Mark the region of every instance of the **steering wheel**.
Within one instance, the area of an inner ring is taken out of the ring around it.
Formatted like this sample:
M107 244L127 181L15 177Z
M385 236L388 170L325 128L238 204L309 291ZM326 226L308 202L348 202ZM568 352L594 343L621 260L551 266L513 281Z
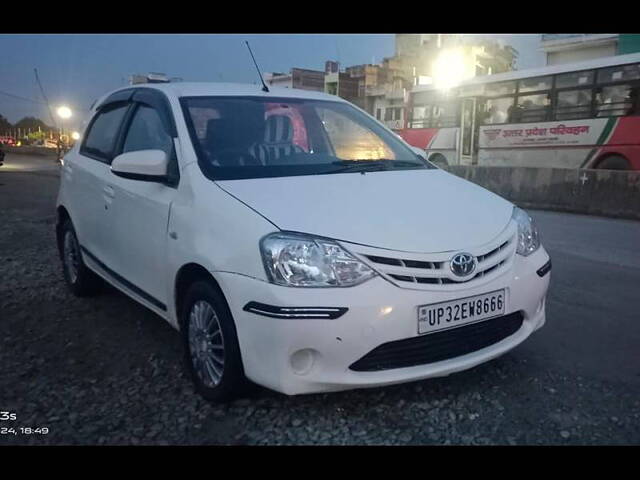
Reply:
M228 149L217 153L216 157L220 165L224 167L258 166L262 165L255 156L247 152L239 152L233 149Z

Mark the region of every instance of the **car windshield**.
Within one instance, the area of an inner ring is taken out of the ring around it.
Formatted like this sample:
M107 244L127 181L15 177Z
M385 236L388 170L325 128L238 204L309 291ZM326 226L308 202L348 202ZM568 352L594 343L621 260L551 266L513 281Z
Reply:
M258 97L185 97L180 101L201 168L210 179L219 180L394 170L435 168L415 153L392 133L351 105L341 102L301 99Z

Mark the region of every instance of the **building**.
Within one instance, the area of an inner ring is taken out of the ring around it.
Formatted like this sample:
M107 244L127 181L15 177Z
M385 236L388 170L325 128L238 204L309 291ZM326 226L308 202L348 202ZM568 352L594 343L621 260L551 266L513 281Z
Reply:
M517 53L512 47L487 39L461 35L446 34L396 34L395 56L384 58L380 64L364 64L351 66L341 71L339 63L335 61L326 61L324 71L291 68L290 73L267 73L264 77L267 85L321 91L341 97L363 109L393 129L402 129L406 121L408 93L413 86L419 84L438 84L444 80L452 84L480 75L494 74L513 70Z
M277 72L266 72L263 77L266 84L273 87L286 88L293 88L292 76L289 72L289 74Z
M353 103L372 114L374 107L372 101L373 97L367 95L367 92L379 85L383 84L385 80L381 66L372 64L363 64L345 68L345 73L353 79L357 81L357 95Z
M640 52L640 34L543 34L541 38L541 49L546 55L546 65L564 64L605 57Z
M339 64L338 62L330 61L325 62L324 83L324 92L331 94L336 95L353 103L357 103L359 101L358 96L359 82L357 78L352 78L348 73L340 71Z
M543 34L541 40L541 49L546 55L546 65L553 65L570 63L588 60L615 55L618 53L619 34Z
M441 84L443 88L448 88L462 81L481 75L501 73L513 70L518 51L507 45L503 45L493 40L452 34L397 34L395 56L383 59L377 78L377 83L365 88L364 108L392 129L403 128L407 111L408 91L416 84Z
M275 87L292 88L316 91L324 91L325 85L325 72L321 71L298 68L292 68L289 74L281 73L265 73L264 79L267 84Z
M411 70L415 77L433 77L437 76L438 59L444 55L457 54L464 60L464 75L469 78L480 75L501 73L513 70L517 56L517 51L510 46L488 38L457 34L396 34L396 50L395 57L405 64L405 71Z

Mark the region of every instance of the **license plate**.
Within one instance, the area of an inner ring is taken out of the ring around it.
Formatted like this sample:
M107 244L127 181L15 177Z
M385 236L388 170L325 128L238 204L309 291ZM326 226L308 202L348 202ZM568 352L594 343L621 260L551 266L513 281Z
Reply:
M434 304L418 306L418 334L430 333L484 320L497 316L503 315L505 310L505 289L456 300Z

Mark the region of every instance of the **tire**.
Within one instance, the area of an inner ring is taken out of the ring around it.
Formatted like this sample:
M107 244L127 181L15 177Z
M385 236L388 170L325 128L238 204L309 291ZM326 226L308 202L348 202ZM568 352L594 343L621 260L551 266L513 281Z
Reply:
M597 169L614 170L630 170L630 165L627 159L621 156L617 155L613 155L605 158L598 164Z
M200 280L195 282L187 289L180 314L180 327L183 343L186 368L195 386L197 392L207 400L218 402L227 402L246 392L249 384L244 374L235 324L226 301L220 291L207 281Z
M65 282L72 293L79 297L86 297L94 295L100 291L102 284L102 279L85 265L83 261L78 240L72 224L70 220L66 219L63 223L59 231L59 249Z

